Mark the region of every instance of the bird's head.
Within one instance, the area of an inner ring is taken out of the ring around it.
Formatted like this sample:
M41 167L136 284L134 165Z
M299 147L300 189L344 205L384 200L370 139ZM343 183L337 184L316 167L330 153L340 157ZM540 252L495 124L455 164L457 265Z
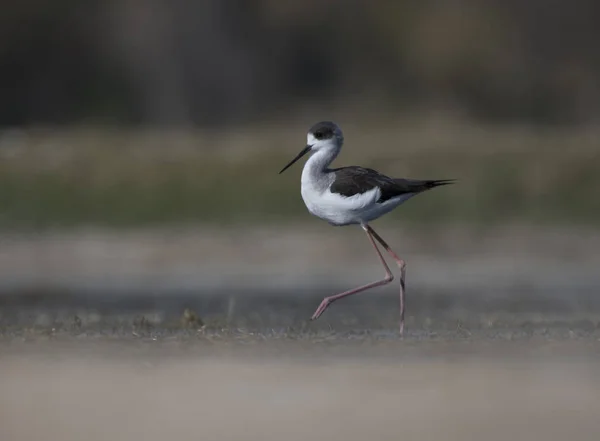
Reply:
M309 130L307 134L307 144L303 150L289 163L280 171L280 174L309 152L315 152L325 150L329 150L337 154L341 148L344 140L343 132L338 125L330 121L323 121L313 125Z

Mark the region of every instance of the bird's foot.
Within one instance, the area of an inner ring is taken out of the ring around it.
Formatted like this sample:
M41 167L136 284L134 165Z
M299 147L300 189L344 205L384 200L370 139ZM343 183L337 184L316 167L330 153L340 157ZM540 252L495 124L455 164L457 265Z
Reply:
M325 298L321 303L311 318L311 321L318 319L329 305L332 301L328 298Z

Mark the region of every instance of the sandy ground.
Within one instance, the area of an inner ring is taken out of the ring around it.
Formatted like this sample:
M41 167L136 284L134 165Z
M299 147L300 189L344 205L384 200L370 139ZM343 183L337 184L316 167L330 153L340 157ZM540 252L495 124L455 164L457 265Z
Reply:
M0 439L8 441L61 440L148 440L181 439L265 441L323 439L335 441L376 440L565 440L597 440L600 429L600 359L597 352L598 339L585 342L516 340L509 344L492 346L481 341L463 341L470 353L460 355L456 344L445 342L440 344L400 342L390 337L381 345L352 342L338 336L336 341L326 344L312 340L303 344L255 339L251 349L237 343L222 353L205 350L213 345L197 340L170 350L164 342L151 350L141 350L148 342L97 342L93 347L72 341L30 346L1 346L5 350L0 358Z
M374 440L596 440L600 438L600 310L598 263L599 235L508 230L483 237L462 231L418 238L399 231L389 242L400 243L409 263L406 337L397 338L397 284L335 304L315 323L307 320L324 296L376 278L382 271L372 264L367 241L351 230L303 232L266 230L249 232L138 233L111 236L105 232L2 237L0 251L0 437L1 441L176 439L267 441L319 439L335 441ZM185 316L185 308L191 308L199 318Z
M306 322L305 315L314 308L313 299L260 299L241 305L231 319L199 310L204 319L155 310L127 310L117 302L99 312L72 309L68 300L51 308L16 303L4 308L0 320L0 439L4 441L71 440L147 440L182 439L264 441L320 439L347 441L371 439L384 440L597 440L600 432L600 316L576 314L479 313L463 305L462 319L442 307L422 310L423 316L411 314L405 338L397 337L397 308L365 296L362 303L339 304L316 322Z
M268 307L255 303L252 309L241 310L228 326L207 319L207 324L172 320L134 311L124 314L119 307L94 317L69 315L68 309L52 313L23 309L18 319L0 321L0 435L1 441L74 440L146 440L183 439L259 441L322 439L335 441L408 439L413 440L597 440L600 429L600 317L511 314L490 321L486 314L463 322L440 310L429 320L412 320L404 338L399 338L391 318L389 326L379 320L386 306L371 309L362 322L342 307L331 312L323 322L274 328L263 325L272 322ZM292 309L287 307L274 322L281 323ZM257 312L253 322L243 318Z

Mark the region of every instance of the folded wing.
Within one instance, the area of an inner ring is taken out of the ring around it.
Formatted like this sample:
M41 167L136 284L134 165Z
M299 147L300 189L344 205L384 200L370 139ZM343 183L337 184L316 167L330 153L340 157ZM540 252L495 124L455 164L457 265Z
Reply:
M335 173L335 180L331 186L330 191L347 197L366 192L377 186L380 190L380 196L377 202L380 203L384 202L395 197L412 194L416 194L436 187L453 183L455 180L423 180L396 178L391 178L380 173L372 169L356 166L351 166L331 170Z

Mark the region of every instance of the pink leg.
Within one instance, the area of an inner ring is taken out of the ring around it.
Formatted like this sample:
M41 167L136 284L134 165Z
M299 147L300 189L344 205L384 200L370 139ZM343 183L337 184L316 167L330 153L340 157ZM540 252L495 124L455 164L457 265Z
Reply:
M368 225L366 227L368 232L381 244L392 257L396 262L401 271L400 284L400 333L402 336L404 329L405 301L405 282L406 264L404 260L398 257L385 241Z
M316 320L325 310L330 304L337 300L372 288L390 283L394 278L380 251L379 250L375 241L372 235L373 232L368 225L363 225L362 227L366 233L378 256L385 269L386 273L384 279L360 287L335 295L324 298L310 320Z

